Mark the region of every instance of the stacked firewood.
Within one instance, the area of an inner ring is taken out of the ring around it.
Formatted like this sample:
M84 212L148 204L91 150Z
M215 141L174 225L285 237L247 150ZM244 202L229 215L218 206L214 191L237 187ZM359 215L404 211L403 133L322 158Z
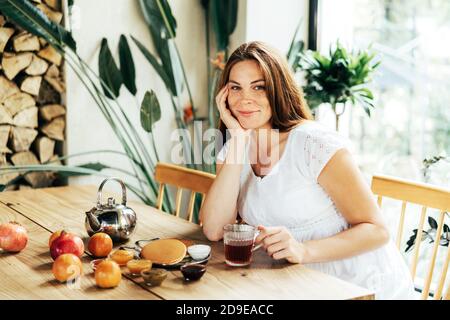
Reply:
M0 167L43 164L49 163L61 165L58 159L63 150L66 108L63 104L65 89L62 55L44 40L22 29L3 16L0 11L0 145ZM11 181L16 182L7 189L47 187L53 185L57 175L47 172L34 172L25 174L11 173L4 174L0 170L0 183L5 184ZM54 22L61 23L63 18L60 0L33 0L36 6L40 9Z

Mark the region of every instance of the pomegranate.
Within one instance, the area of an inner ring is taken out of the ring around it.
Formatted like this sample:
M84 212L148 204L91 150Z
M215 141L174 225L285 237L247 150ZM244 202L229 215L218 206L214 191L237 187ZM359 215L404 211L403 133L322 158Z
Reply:
M7 223L0 224L0 248L6 251L11 252L19 252L25 248L28 241L28 237L26 229L23 226L16 222L11 222Z
M55 232L50 236L49 240L49 244L48 245L50 249L51 247L51 245L54 240L59 237L64 230L59 230Z
M84 244L81 238L73 234L62 231L60 236L53 240L50 249L51 257L55 260L59 255L67 253L71 253L77 256L77 257L81 257L84 251Z

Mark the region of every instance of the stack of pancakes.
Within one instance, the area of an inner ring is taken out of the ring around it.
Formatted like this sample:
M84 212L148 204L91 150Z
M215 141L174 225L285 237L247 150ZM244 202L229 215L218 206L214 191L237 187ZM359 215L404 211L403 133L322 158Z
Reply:
M185 244L181 241L177 239L159 239L161 240L156 240L149 243L142 248L141 254L141 258L149 260L156 264L167 265L171 265L176 264L182 261L186 255L187 248Z

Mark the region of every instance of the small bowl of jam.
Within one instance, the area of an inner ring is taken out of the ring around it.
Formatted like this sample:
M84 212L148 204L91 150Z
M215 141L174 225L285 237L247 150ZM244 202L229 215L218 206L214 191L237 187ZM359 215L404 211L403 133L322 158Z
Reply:
M180 269L186 281L196 281L198 280L205 274L206 270L206 265L202 264L184 264Z
M152 269L146 269L141 271L141 275L144 281L147 285L154 286L159 286L166 279L168 275L168 271L164 269L158 268L154 268Z

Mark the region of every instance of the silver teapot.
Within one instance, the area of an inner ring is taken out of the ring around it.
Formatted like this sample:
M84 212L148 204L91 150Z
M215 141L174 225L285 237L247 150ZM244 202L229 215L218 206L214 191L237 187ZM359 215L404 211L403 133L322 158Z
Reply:
M89 236L91 236L96 233L101 232L108 234L114 242L122 242L127 241L135 230L137 218L136 213L130 208L126 206L127 199L126 196L126 186L119 178L108 178L103 181L99 187L97 195L97 206L86 212L85 226ZM109 197L106 204L102 204L102 190L105 183L110 180L114 180L120 183L122 188L122 204L116 204L114 198Z

